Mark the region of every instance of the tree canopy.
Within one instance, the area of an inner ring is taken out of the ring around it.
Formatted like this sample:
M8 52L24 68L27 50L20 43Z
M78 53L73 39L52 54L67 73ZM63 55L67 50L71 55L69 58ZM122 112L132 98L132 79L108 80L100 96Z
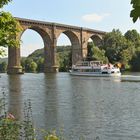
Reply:
M12 1L13 0L0 0L0 8L1 8L5 5Z
M134 23L135 22L136 22L139 17L140 19L140 0L131 0L131 2L133 9L131 10L130 17L132 17Z
M0 11L0 48L1 46L4 47L15 47L19 45L20 41L21 40L17 40L16 37L17 35L21 30L22 29L18 21L8 12ZM13 1L11 0L0 0L0 7L1 9L4 5L9 4L7 3ZM3 52L1 48L0 50L0 56L4 55L3 54Z
M119 30L112 29L114 30L111 32L106 34L104 38L104 45L102 46L105 51L106 56L108 57L109 61L110 62L112 63L117 62L121 60L121 51L127 48L127 41L126 39Z
M135 47L140 47L140 34L134 29L132 30L128 30L124 35L126 39L132 42Z
M2 12L4 11L0 12L0 46L7 47L7 46L14 47L18 45L19 44L19 40L16 40L16 36L17 34L21 29L20 25L19 24L16 20L17 19L13 18L11 14L7 12Z

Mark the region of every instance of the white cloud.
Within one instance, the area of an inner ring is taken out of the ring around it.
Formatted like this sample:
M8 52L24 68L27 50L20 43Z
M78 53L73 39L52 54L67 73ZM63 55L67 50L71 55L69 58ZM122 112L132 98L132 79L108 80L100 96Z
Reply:
M100 15L95 13L91 14L89 14L82 16L82 20L89 23L98 22L102 21L104 18L110 16L110 14L109 13L105 13Z

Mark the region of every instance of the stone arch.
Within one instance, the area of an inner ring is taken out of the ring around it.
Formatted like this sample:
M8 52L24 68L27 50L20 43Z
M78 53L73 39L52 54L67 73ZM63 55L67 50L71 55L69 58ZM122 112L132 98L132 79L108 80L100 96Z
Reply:
M31 26L28 26L24 27L22 31L18 34L16 38L20 40L22 35L27 29L31 29L37 32L41 37L43 41L44 47L44 68L45 72L51 72L52 70L52 68L55 64L54 65L55 61L54 51L52 47L53 42L50 36L45 30L46 29L39 28L41 27ZM22 73L22 70L20 62L20 47L16 48L9 48L8 66L8 72L9 74L16 73Z
M51 42L52 42L50 37L48 33L43 29L39 27L34 26L30 26L25 28L24 28L21 33L20 33L18 38L21 39L22 34L27 30L30 29L38 33L41 37L45 46L46 42L46 41Z
M22 36L23 33L28 29L30 29L36 31L41 37L43 41L44 47L44 70L45 72L49 72L52 70L50 70L51 68L54 64L54 59L56 59L51 57L54 57L54 53L52 47L52 45L53 41L52 41L50 36L49 35L45 30L46 29L43 29L39 27L33 26L31 26L23 30L20 36Z
M82 51L84 60L87 56L87 52L88 54L87 49L87 47L89 39L91 39L96 46L100 47L102 44L102 36L97 34L90 34L86 36L85 35L83 40L84 42L83 53Z
M82 51L80 41L80 39L79 39L77 34L69 30L65 30L60 32L59 33L57 36L57 40L61 33L64 33L69 39L71 43L72 47L72 64L74 64L79 60L81 60L82 56Z
M102 45L102 37L99 35L94 34L90 36L90 37L95 45L99 47Z

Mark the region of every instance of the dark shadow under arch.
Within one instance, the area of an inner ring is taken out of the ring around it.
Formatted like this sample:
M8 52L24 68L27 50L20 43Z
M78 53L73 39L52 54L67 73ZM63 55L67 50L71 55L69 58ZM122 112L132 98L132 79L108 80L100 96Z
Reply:
M91 38L95 46L96 46L100 47L102 44L102 38L100 36L96 35L93 35L89 38Z

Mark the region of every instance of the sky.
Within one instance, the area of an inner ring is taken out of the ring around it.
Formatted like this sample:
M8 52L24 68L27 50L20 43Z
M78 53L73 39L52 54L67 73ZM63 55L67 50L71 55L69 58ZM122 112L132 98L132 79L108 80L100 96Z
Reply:
M140 34L140 20L135 23L133 23L131 18L130 17L130 12L132 8L132 6L130 3L131 0L58 0L13 0L13 1L3 8L3 10L10 12L11 12L14 17L17 17L37 20L44 21L53 22L71 25L82 27L85 27L98 30L109 32L113 29L118 29L124 34L127 30L136 29ZM26 30L23 34L21 38L22 42L21 47L21 54L22 56L26 56L28 55L35 50L39 48L43 48L43 41L39 34L34 31L30 30ZM57 45L66 45L70 44L70 42L68 38L63 34L58 38L58 42Z

